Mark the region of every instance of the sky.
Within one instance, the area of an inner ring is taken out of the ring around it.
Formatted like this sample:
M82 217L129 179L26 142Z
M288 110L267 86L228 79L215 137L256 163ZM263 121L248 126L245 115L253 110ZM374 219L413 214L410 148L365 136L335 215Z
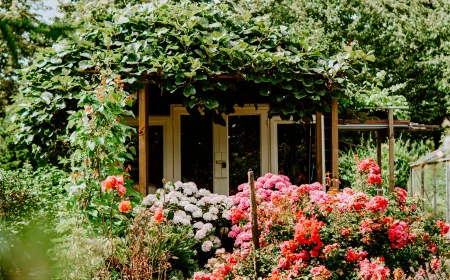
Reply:
M44 2L46 6L47 6L53 9L52 10L44 11L38 11L39 14L42 15L43 19L50 22L52 18L59 15L57 12L57 7L58 3L57 0L45 0Z

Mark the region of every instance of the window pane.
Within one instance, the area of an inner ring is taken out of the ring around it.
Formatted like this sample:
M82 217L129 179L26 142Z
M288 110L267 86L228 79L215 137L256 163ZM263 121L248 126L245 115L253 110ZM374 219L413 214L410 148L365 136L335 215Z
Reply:
M260 152L260 116L256 115L251 115L249 116L229 116L228 121L228 134L229 156L229 186L230 192L236 191L238 186L243 183L248 182L248 169L251 168L254 172L255 180L260 176L260 167L261 163Z
M315 158L313 155L311 141L314 141L313 137L314 133L311 125L289 124L278 124L277 128L278 132L278 172L289 177L292 183L298 185L308 183L314 180L314 170Z
M202 120L191 116L183 115L181 117L181 172L182 180L185 182L191 181L197 184L198 187L207 189L211 191L213 190L213 126L211 120L209 119Z

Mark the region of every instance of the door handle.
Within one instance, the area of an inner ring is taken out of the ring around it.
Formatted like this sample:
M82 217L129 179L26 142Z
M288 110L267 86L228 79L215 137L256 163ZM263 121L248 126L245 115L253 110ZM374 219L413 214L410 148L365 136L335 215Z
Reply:
M222 169L223 168L226 168L226 161L224 160L216 160L216 164L221 164Z

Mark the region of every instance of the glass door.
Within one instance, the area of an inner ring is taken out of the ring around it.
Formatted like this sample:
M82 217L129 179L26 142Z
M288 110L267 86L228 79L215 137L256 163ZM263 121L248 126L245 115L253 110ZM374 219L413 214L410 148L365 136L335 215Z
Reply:
M226 126L216 125L207 120L200 121L189 116L184 108L173 106L174 140L174 176L176 180L191 181L195 182L199 188L205 188L219 194L227 195L236 191L239 185L248 181L247 171L250 167L255 173L255 179L262 174L269 172L269 142L267 113L269 108L267 105L260 105L257 110L253 107L236 108L235 113L225 117Z

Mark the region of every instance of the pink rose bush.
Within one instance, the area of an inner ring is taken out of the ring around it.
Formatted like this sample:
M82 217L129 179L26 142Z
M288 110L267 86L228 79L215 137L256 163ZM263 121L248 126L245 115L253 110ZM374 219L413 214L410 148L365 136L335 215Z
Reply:
M317 183L298 186L292 185L287 177L282 175L267 174L255 180L260 248L255 254L260 264L260 272L262 279L398 279L399 275L407 277L413 275L412 270L419 270L425 267L440 268L443 262L441 258L448 257L450 243L445 237L450 228L447 224L441 221L437 222L419 211L416 205L418 201L408 198L405 190L397 188L385 196L373 196L360 190L346 189L333 196L324 191L324 186ZM217 279L244 279L254 273L252 260L255 255L252 244L250 205L250 186L246 183L238 187L239 192L231 197L233 204L228 217L233 224L229 236L235 240L233 252L218 251L215 258L211 258L206 267L207 271L200 271L194 274L194 280ZM359 162L358 169L366 175L379 175L379 169L372 159ZM378 187L378 178L371 188Z

